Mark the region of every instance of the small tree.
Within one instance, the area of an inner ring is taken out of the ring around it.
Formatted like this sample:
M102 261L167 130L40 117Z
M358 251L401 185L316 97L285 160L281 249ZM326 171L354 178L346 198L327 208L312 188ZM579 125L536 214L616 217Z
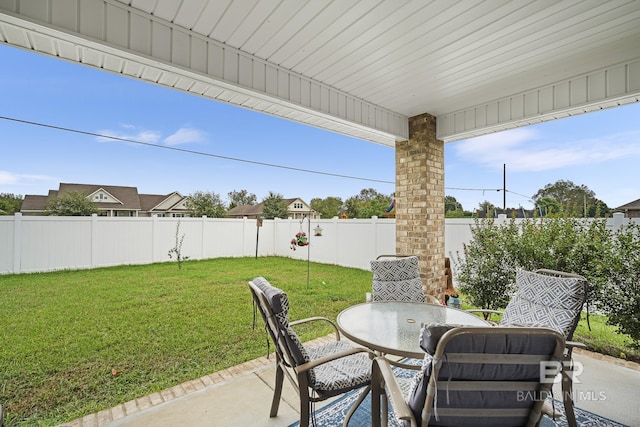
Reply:
M341 209L343 205L343 200L339 197L333 197L331 196L324 199L317 198L313 198L310 202L311 208L320 214L322 218L332 218L339 215Z
M445 214L451 211L463 211L463 209L462 205L458 202L456 198L452 196L445 196L444 203L445 201Z
M610 214L610 208L602 201L596 198L594 192L585 185L577 185L568 180L559 180L552 184L548 184L537 192L532 198L538 206L545 207L544 199L554 199L559 206L561 211L568 215L578 217L601 217ZM546 206L556 210L558 206ZM543 211L544 216L548 214Z
M100 211L99 210L94 202L88 198L87 194L75 191L66 191L50 199L45 208L47 215L66 216L89 216Z
M282 218L283 219L288 217L288 208L286 203L282 195L277 193L269 192L269 195L262 200L263 206L263 217L266 219Z
M182 246L185 235L179 236L180 221L179 220L176 226L175 241L175 246L168 251L168 255L171 260L175 255L179 270L182 268L182 262L190 257L182 255Z
M196 217L206 216L212 218L221 218L225 216L226 210L223 202L218 194L214 192L204 192L198 191L188 196L186 205L190 215Z
M505 307L509 300L515 278L516 268L516 261L511 253L512 241L519 232L513 220L507 226L497 226L493 218L481 220L476 220L472 230L472 239L470 243L464 245L464 254L457 254L454 271L457 279L461 284L460 289L470 300L471 304L484 309L497 309Z
M238 206L245 205L255 205L257 200L256 195L252 193L248 193L247 190L241 190L237 191L235 190L228 193L229 203L228 209L231 209Z
M20 211L23 200L23 197L20 195L16 195L9 193L0 193L0 215L12 215Z
M385 212L389 207L393 200L393 195L385 195L376 191L375 189L371 188L367 189L362 189L358 195L351 197L345 201L345 207L347 215L351 218L369 218L373 216L383 216Z

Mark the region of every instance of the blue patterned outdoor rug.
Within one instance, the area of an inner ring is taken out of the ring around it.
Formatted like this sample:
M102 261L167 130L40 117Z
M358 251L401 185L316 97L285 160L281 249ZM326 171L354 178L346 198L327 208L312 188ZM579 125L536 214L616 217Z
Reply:
M335 427L342 426L345 416L361 392L360 389L348 393L322 408L315 411L315 426L320 427ZM579 427L630 427L625 425L579 408L575 408L575 412L577 423ZM371 426L371 405L370 396L367 397L358 408L352 417L349 423L349 427L367 427ZM555 409L563 414L563 417L559 418L555 422L545 415L539 427L567 427L567 423L564 417L564 410L563 405L560 401L555 401ZM390 415L388 425L390 427L400 427L393 415L391 407L389 406ZM297 427L300 422L295 422L288 427Z

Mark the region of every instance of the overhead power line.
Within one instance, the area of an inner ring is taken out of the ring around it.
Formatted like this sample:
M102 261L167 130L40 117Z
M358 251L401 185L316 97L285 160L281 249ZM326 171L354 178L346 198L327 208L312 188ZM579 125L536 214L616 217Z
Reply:
M395 184L395 182L391 181L326 172L264 162L233 157L169 146L140 141L128 138L119 137L76 129L20 119L0 115L0 119L13 122L47 128L61 131L125 142L157 148L197 155L204 156L245 163L301 172L348 179L375 182L387 184ZM480 191L484 192L491 191L502 191L502 189L486 188L445 187L445 190L472 191ZM515 194L519 193L511 192Z
M390 184L394 184L396 182L377 179L353 176L313 170L289 166L251 160L232 157L175 147L168 146L119 137L74 129L31 121L13 118L0 115L0 119L31 125L68 132L126 142L157 148L210 157L233 161L246 163L289 170L348 179L358 180Z
M445 187L445 189L450 190L470 191L484 191L482 192L489 191L494 191L498 192L503 190L502 189L486 188L469 188L449 187Z

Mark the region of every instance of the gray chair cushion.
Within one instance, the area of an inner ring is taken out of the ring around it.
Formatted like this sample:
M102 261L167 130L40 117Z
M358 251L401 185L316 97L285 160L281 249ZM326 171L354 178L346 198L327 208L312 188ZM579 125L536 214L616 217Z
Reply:
M423 329L420 338L420 347L429 355L434 355L436 347L441 337L448 331L455 328L461 325L447 324L440 324L434 323L426 325Z
M447 362L446 353L533 354L551 354L556 344L554 336L530 335L497 335L469 334L456 337L448 343L439 373L438 379L444 381L538 381L540 377L540 369L538 365L493 364L471 363L467 364ZM434 404L440 408L456 407L475 408L501 408L507 401L510 408L527 408L531 406L533 395L527 395L525 399L515 391L450 391L445 388L438 391ZM406 398L416 420L420 420L426 396L429 378L433 370L433 354L440 338L449 330L456 327L449 325L434 324L424 327L420 340L420 345L426 352L421 371L415 376L411 384L411 391ZM517 417L506 417L502 419L471 420L472 425L485 426L519 425L522 420ZM469 418L457 417L441 417L437 422L432 415L429 425L445 426L469 425Z
M289 325L288 317L289 309L289 302L285 292L280 289L273 286L263 277L258 277L252 280L252 281L264 294L269 302L271 309L278 320L283 326L288 327Z
M516 282L517 290L515 295L510 301L504 312L500 325L507 326L511 325L518 326L545 326L561 332L566 338L570 339L579 319L582 308L586 298L584 282L576 278L568 278L558 277L522 270L518 270L516 274Z
M284 337L289 352L297 365L304 364L310 360L305 348L294 331L290 328L288 319L289 309L289 302L288 297L284 291L271 285L264 277L257 277L251 281L263 292L267 299L270 307L280 326L280 331L273 331L276 336L280 335Z
M372 293L373 301L394 301L425 302L424 293L418 267L418 258L414 256L404 258L381 260L374 260L370 262L371 269L373 273Z
M284 339L289 353L294 360L296 366L355 347L351 343L344 341L336 341L312 347L308 347L303 344L295 332L290 326L288 317L289 309L289 302L288 297L284 291L271 285L264 277L258 277L252 281L266 296L272 311L278 322L280 330L275 332L276 337L279 333ZM308 371L308 379L310 387L323 397L336 395L352 389L354 385L363 384L370 381L371 373L371 361L366 354L355 354L319 366Z
M365 353L360 353L338 359L328 363L320 365L312 370L314 377L314 389L319 395L330 396L340 394L351 389L355 386L369 382L371 375L371 360ZM343 341L334 341L319 346L306 348L311 360L315 360L325 356L331 355L354 347L349 342Z

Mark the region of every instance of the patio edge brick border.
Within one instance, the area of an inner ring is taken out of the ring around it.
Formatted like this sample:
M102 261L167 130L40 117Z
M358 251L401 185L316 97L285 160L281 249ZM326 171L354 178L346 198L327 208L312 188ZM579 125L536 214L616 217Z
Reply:
M579 354L584 355L590 357L594 359L600 360L620 366L635 370L640 372L640 363L638 363L615 357L579 348L574 348L573 352Z
M57 426L58 427L97 427L104 426L111 422L189 394L203 389L207 387L223 383L229 379L251 373L273 364L275 360L275 354L271 353L268 357L266 356L251 360L247 362L177 385L171 388L132 400L116 406ZM316 345L333 340L333 334L308 341L308 345Z
M209 375L180 384L168 389L135 399L105 410L62 424L56 427L101 427L111 422L186 395L203 389L207 387L223 383L229 379L254 372L273 364L276 356L272 353L268 358L265 356L213 373ZM640 364L587 350L575 348L573 352L589 357L631 369L640 371ZM333 340L333 334L308 341L308 345L315 345Z

